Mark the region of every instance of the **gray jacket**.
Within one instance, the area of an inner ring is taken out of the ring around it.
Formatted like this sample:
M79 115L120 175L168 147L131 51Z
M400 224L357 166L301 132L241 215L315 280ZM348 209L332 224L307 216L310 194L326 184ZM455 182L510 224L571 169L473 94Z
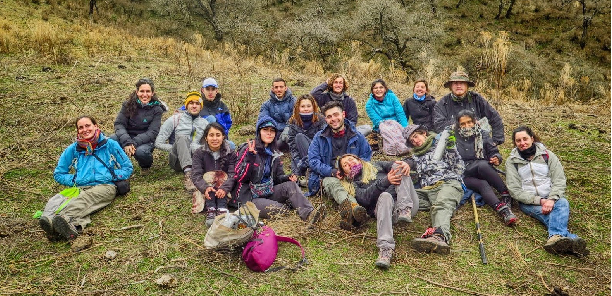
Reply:
M509 191L513 198L524 204L540 205L540 200L544 198L556 200L565 196L566 183L566 179L563 168L557 156L540 143L534 143L536 146L536 152L533 158L529 161L522 158L519 154L517 148L513 149L506 163L506 180ZM544 154L548 154L548 161L545 160Z
M208 124L208 121L198 115L195 119L186 111L180 111L168 118L162 125L159 133L155 141L155 147L165 151L171 151L172 147L172 144L167 143L170 136L174 133L175 136L189 136L191 139L191 145L190 147L192 152L200 147L200 140L202 139L204 130Z

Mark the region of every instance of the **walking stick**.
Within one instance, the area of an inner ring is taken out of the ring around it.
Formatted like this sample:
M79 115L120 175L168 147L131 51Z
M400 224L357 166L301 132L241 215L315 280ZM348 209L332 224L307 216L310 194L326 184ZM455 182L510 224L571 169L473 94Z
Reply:
M479 248L480 254L482 261L483 264L488 264L488 262L485 251L484 244L482 238L482 234L480 228L477 209L475 200L475 196L473 193L471 197L474 214L476 227L477 231L477 235L479 243Z

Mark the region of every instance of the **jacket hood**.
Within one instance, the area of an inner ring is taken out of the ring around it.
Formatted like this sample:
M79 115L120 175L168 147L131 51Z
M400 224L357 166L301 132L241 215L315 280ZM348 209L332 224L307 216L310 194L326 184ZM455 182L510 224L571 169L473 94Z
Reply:
M267 115L265 115L260 118L259 119L256 124L257 137L259 137L259 132L262 127L263 124L267 122L272 122L272 125L273 123L275 129L278 129L278 124L274 119Z
M289 99L293 96L292 93L292 92L288 87L282 99L279 99L273 91L270 91L270 99L274 100L272 101L274 102L278 102L285 101Z

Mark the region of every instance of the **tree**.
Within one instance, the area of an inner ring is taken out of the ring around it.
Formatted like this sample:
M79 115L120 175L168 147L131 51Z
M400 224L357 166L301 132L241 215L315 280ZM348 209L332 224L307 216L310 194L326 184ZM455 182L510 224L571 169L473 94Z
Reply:
M582 31L581 36L579 40L580 49L584 49L586 46L588 35L588 30L592 23L594 17L598 16L600 14L610 11L610 0L576 0L578 1L570 0L562 0L561 3L563 7L572 3L577 3L580 9L582 25L581 26Z
M510 0L509 3L508 7L505 14L505 18L509 18L511 16L513 7L516 1L517 0ZM504 7L504 0L499 0L498 13L495 17L495 19L499 19L501 17Z

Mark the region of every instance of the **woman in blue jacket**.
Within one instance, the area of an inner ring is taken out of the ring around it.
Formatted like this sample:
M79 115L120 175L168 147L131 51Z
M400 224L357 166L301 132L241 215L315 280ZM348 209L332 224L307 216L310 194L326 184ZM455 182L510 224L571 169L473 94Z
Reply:
M402 106L398 98L387 86L384 80L378 79L371 83L371 93L365 107L367 113L372 122L374 132L380 132L383 139L383 152L388 155L401 155L407 153L408 149L406 145L406 139L403 138L402 133L403 129L408 125L408 122Z
M126 180L132 174L133 168L131 161L117 142L104 136L100 130L95 119L88 116L81 116L76 121L77 135L76 142L67 147L61 155L54 173L54 179L62 185L72 187L72 194L68 196L75 196L60 204L52 205L57 199L53 198L48 202L42 215L39 220L39 224L51 241L60 239L71 240L75 239L83 228L91 222L89 215L103 208L112 202L116 194L116 187L113 181ZM109 169L114 169L112 173Z

